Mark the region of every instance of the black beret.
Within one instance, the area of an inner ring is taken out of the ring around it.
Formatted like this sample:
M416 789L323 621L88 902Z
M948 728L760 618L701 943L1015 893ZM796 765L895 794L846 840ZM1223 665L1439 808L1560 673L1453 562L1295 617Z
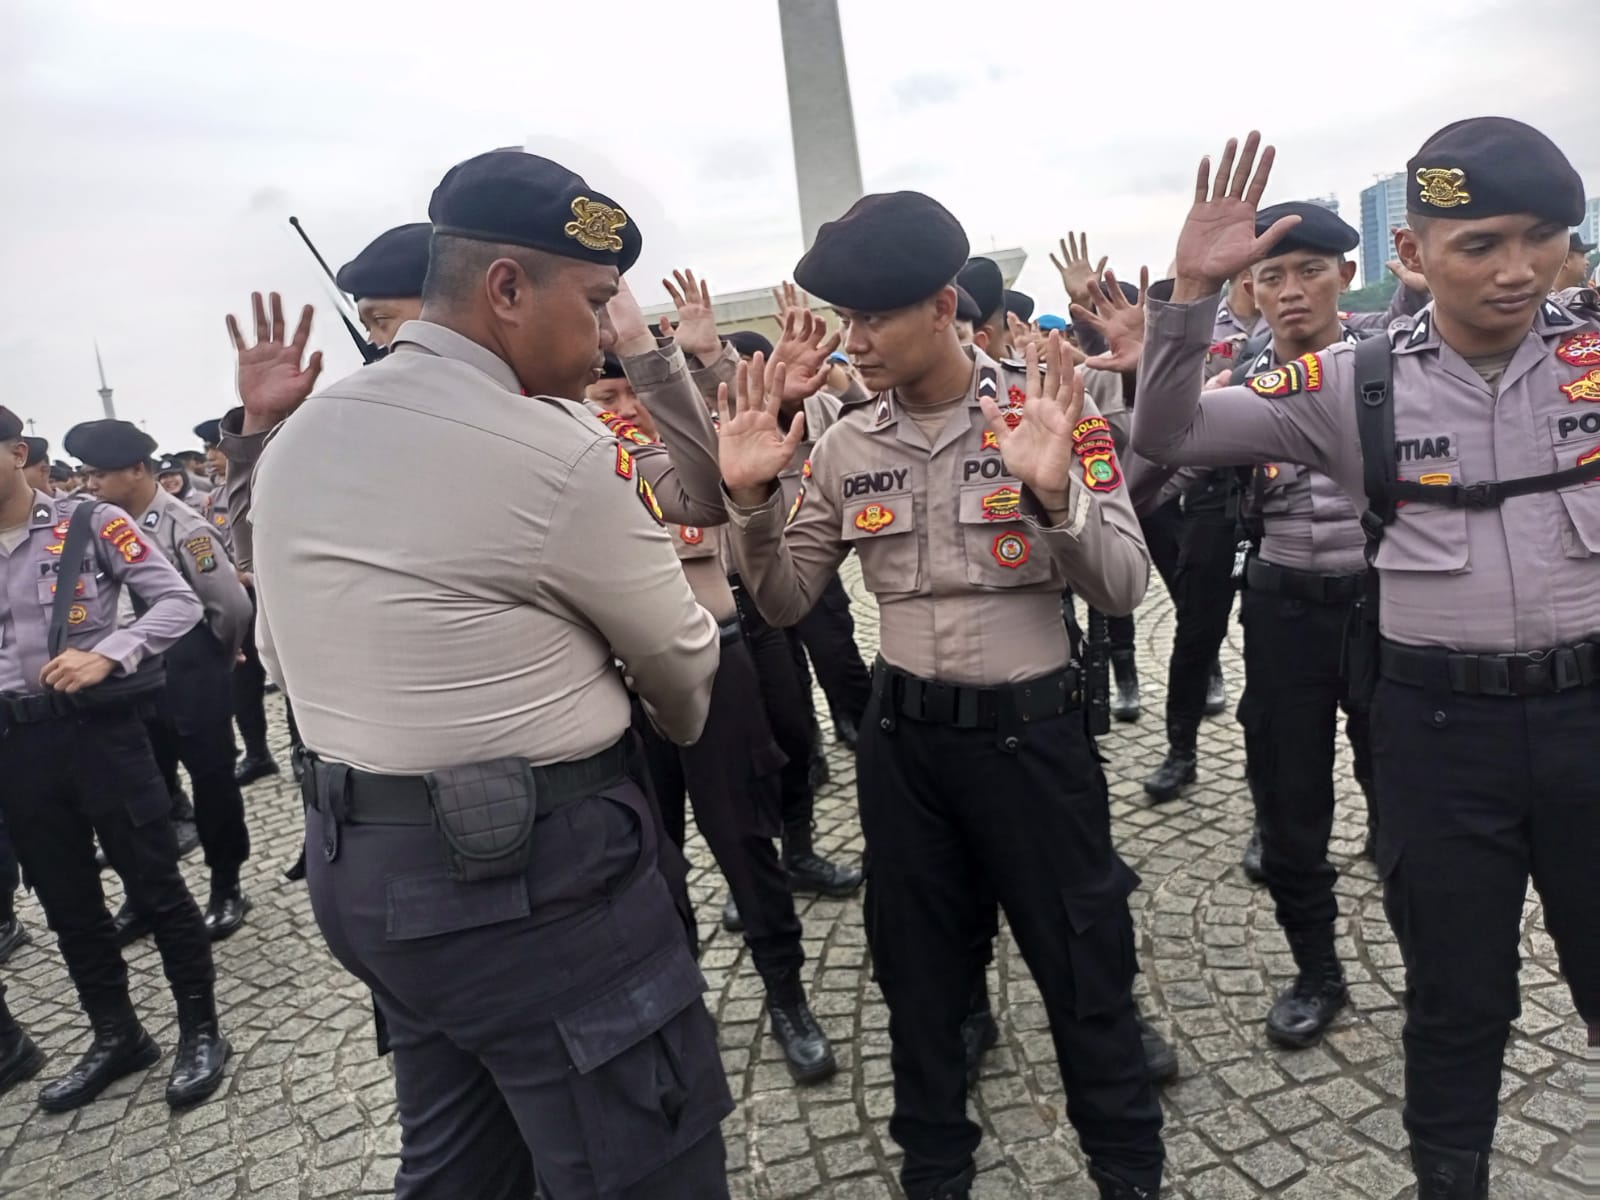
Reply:
M0 440L8 441L17 440L22 437L23 422L7 408L0 406Z
M193 429L193 434L208 446L219 446L221 441L220 428L220 419L212 419L196 425Z
M337 272L336 286L356 298L420 298L427 271L432 227L427 221L395 227L380 235Z
M626 379L626 373L618 356L612 350L605 350L603 354L604 365L602 369L601 378L606 379Z
M1579 252L1588 254L1597 248L1596 244L1585 242L1580 233L1574 232L1570 234L1569 252Z
M747 358L759 352L769 359L773 352L773 344L763 335L753 330L737 330L726 335L724 340L733 346L740 356Z
M1270 257L1301 251L1342 255L1355 248L1360 241L1359 232L1334 213L1318 204L1306 202L1285 202L1258 210L1256 221L1257 236L1265 233L1276 221L1288 216L1300 216L1300 222L1277 242L1268 253Z
M49 472L49 479L53 482L63 482L72 477L75 473L69 465L57 459L52 465Z
M957 299L957 305L956 314L957 318L975 324L982 321L985 315L972 295L965 287L958 283L956 287Z
M915 191L863 195L843 216L820 227L814 243L795 267L793 278L799 287L835 306L865 312L887 312L919 302L952 283L967 257L970 244L958 221L937 201Z
M183 450L172 453L172 457L181 462L204 462L206 457L202 452L191 450Z
M158 458L156 473L160 475L175 474L187 474L186 468L182 461L175 455L165 455Z
M88 467L103 470L113 470L125 468L149 461L156 451L156 443L148 434L129 422L117 420L96 420L77 425L67 432L63 444L65 449Z
M1407 212L1422 216L1456 219L1475 219L1512 214L1531 215L1570 227L1581 223L1586 212L1582 180L1562 151L1545 134L1521 122L1501 117L1483 117L1454 122L1431 136L1407 165Z
M980 312L979 320L987 319L1002 309L1005 291L1002 273L998 265L988 258L977 256L968 259L957 276L957 284L968 292Z
M28 448L28 453L25 466L32 467L44 462L47 456L49 445L47 439L29 436L25 436L21 439Z
M590 187L581 176L548 159L516 150L493 150L451 167L433 193L428 212L435 233L494 243L505 243L543 250L563 257L612 266L624 273L638 258L643 242L635 221L608 197Z
M1006 310L1025 322L1031 318L1035 305L1033 298L1019 291L1007 289L1004 294Z

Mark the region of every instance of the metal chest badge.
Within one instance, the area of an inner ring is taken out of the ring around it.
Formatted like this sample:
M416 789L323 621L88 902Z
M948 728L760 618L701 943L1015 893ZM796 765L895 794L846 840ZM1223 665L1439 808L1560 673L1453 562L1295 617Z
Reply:
M574 199L570 208L576 219L563 226L565 235L578 241L580 245L590 250L615 252L623 249L623 242L616 232L627 225L629 219L623 210L581 196Z
M896 519L893 510L883 505L875 503L868 505L857 514L853 522L856 527L870 534L875 534L888 527Z
M1434 168L1419 168L1416 173L1416 180L1421 190L1419 198L1423 203L1440 208L1452 208L1468 204L1472 198L1471 194L1466 188L1466 172L1459 168Z
M1586 401L1591 402L1600 402L1600 367L1596 367L1577 379L1567 384L1560 385L1560 389L1570 402Z

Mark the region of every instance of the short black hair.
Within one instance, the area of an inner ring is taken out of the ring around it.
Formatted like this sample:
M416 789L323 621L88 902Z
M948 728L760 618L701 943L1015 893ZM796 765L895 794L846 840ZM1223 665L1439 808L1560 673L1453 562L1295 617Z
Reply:
M425 304L458 301L480 283L487 268L498 259L509 258L517 261L534 284L543 284L555 273L554 256L547 252L510 244L486 242L436 232L432 238L428 270L422 288L422 298Z

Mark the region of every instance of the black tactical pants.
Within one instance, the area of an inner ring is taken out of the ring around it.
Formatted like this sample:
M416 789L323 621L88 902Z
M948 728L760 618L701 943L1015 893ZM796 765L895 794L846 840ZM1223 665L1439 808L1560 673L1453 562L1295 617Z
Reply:
M1130 987L1136 966L1133 928L1127 898L1138 880L1112 848L1106 782L1078 710L1017 728L1018 749L1006 751L996 730L964 729L906 719L875 695L868 707L858 751L858 784L868 866L866 918L876 977L889 1009L895 1105L889 1131L906 1153L901 1176L909 1200L924 1200L938 1184L966 1170L980 1141L980 1128L966 1117L967 1086L960 1026L969 1009L972 955L983 918L982 894L998 898L1023 956L1044 997L1072 1123L1091 1162L1138 1186L1155 1189L1162 1172L1161 1113L1148 1073Z
M1205 697L1211 670L1226 634L1234 596L1232 573L1237 540L1235 519L1219 511L1186 512L1182 524L1180 551L1173 582L1176 625L1168 671L1167 724L1197 727L1203 716Z
M26 879L38 897L85 1009L91 1014L127 1001L127 970L116 943L95 860L96 836L137 910L151 921L167 978L176 992L208 991L214 978L210 944L200 912L179 873L176 841L169 818L170 798L152 755L142 719L131 711L88 713L10 728L0 739L0 804Z
M1444 684L1422 689L1380 679L1372 710L1372 745L1379 815L1377 852L1387 911L1403 952L1407 974L1405 1125L1415 1138L1446 1148L1489 1152L1496 1121L1503 1055L1512 1020L1521 1012L1518 979L1524 901L1530 876L1543 902L1544 920L1582 1020L1600 1026L1600 889L1595 847L1600 846L1600 780L1593 767L1594 748L1600 744L1600 687L1522 698L1455 695Z
M245 660L232 668L230 684L232 696L230 707L237 724L247 758L270 758L267 747L267 723L264 708L264 694L266 675L255 641L253 617L241 648ZM256 599L254 589L248 589L254 611Z
M225 888L237 885L241 865L249 858L250 842L242 792L235 778L235 752L230 714L233 666L226 651L202 625L189 630L166 654L168 684L159 698L157 715L149 722L149 732L159 762L169 756L187 770L192 785L196 825L205 857L215 884Z
M812 850L814 797L809 778L809 763L812 740L809 699L794 662L786 632L754 621L746 626L745 641L751 656L773 738L786 759L779 773L783 846L786 853L808 853Z
M744 935L758 973L769 983L795 977L804 962L800 923L776 844L781 832L779 773L786 762L774 739L755 668L742 637L723 645L704 732L694 746L676 747L644 722L640 731L663 823L672 839L681 849L685 830L685 791L692 804L696 823L726 880L744 924Z
M1338 916L1334 888L1338 873L1326 858L1335 810L1335 746L1339 713L1344 710L1357 780L1370 785L1371 771L1366 713L1351 708L1340 670L1349 603L1321 604L1247 588L1241 600L1246 678L1237 714L1244 731L1247 775L1262 836L1263 866L1281 928L1290 932L1330 926Z
M2 807L0 809L0 921L10 920L14 915L15 894L20 884L20 871L15 850L5 824Z
M534 828L530 863L524 871L484 882L455 882L447 873L440 844L430 827L339 824L319 806L307 809L307 880L315 917L336 959L371 988L388 1025L402 1140L395 1200L527 1200L537 1182L545 1200L718 1200L728 1195L719 1123L732 1106L716 1043L716 1030L701 998L705 983L688 950L667 885L657 869L656 822L639 787L626 781L541 815ZM325 766L309 768L304 793L313 797Z
M826 585L812 608L791 630L791 647L798 676L809 704L811 672L807 665L807 654L821 686L834 719L846 718L859 727L871 690L871 678L855 640L855 628L848 595L839 576L835 573Z

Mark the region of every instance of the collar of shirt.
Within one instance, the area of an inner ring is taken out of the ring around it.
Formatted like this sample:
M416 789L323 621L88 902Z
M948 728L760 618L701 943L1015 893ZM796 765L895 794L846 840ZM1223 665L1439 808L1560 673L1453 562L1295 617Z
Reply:
M1252 376L1282 364L1274 340L1268 343L1249 365L1247 374ZM1363 339L1356 332L1345 326L1341 326L1341 342L1353 345L1358 343Z
M394 346L413 345L438 356L462 361L482 372L503 388L517 394L523 394L523 389L509 365L487 348L456 332L438 324L420 320L411 320L402 325L394 340Z
M895 389L890 389L878 395L874 402L872 417L868 427L868 433L883 434L892 431L900 441L930 453L936 453L958 437L970 426L970 419L966 424L952 420L945 425L931 448L913 421L902 426L900 419L900 407ZM997 380L1003 384L1004 373L998 363L976 347L970 346L965 349L975 365L964 398L966 408L981 411L977 394L977 386L985 367L992 369ZM1006 405L1003 397L997 397L1003 409Z

